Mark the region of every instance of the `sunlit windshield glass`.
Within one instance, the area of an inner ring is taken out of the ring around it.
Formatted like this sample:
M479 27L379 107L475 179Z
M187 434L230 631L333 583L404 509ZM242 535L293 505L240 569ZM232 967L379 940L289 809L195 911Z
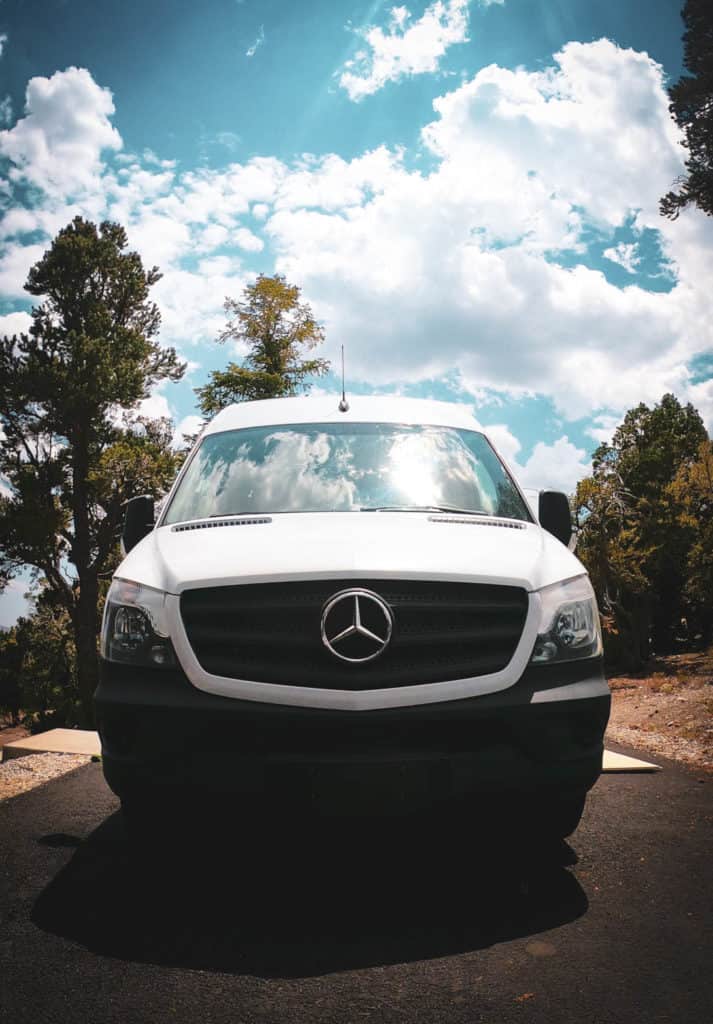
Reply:
M169 507L165 522L234 514L444 508L526 520L530 518L521 497L485 438L477 432L444 427L370 423L325 424L320 423L258 427L207 435L192 460Z

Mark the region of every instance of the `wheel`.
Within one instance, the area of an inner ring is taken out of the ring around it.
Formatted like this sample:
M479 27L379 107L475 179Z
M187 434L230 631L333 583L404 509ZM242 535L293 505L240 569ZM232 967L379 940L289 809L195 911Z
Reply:
M139 849L148 844L153 846L159 834L156 825L156 820L152 815L152 806L151 802L136 796L123 796L121 803L121 807L125 830L130 846L135 849Z
M542 801L533 813L533 825L538 832L551 838L565 839L575 831L579 824L584 810L586 799L586 792L568 794Z

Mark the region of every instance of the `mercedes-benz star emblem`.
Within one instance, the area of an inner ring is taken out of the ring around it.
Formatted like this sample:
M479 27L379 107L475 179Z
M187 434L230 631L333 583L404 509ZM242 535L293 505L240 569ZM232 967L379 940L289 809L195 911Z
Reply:
M391 609L377 594L365 589L353 588L336 593L323 606L321 621L321 634L323 645L336 657L349 663L363 663L378 657L387 647L391 639L393 628L393 615Z

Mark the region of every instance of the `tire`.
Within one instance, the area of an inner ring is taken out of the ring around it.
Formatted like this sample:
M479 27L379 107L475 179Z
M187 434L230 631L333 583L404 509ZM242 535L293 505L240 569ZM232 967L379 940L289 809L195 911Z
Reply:
M574 793L541 802L537 811L533 812L533 825L538 833L551 839L565 839L574 833L580 822L584 810L586 799L586 792L582 793Z
M155 828L152 824L149 803L136 797L123 797L121 803L121 807L126 835L131 847L135 849L141 848L154 838Z

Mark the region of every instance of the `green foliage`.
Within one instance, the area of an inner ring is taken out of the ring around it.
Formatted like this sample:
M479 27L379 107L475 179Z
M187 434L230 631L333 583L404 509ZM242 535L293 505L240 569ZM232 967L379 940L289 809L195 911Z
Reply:
M48 595L48 600L39 600L36 612L29 618L20 620L16 628L23 658L19 681L23 721L32 731L43 731L49 728L83 725L84 720L77 668L76 648L68 612Z
M9 630L0 632L0 716L4 717L9 715L11 724L15 725L19 724L22 701L21 694L20 679L23 657L23 649L18 639L16 626Z
M640 668L649 657L651 641L658 654L671 650L675 632L688 609L686 591L689 559L697 528L686 514L682 500L684 476L698 459L702 445L709 444L705 428L696 410L690 404L683 407L673 395L666 395L652 410L643 404L629 411L615 432L611 445L600 445L593 457L593 474L579 483L575 499L575 509L580 527L578 554L589 570L603 616L610 657L630 669Z
M10 495L0 497L0 583L29 564L46 583L57 609L62 609L72 629L77 653L77 677L85 722L90 722L97 677L96 641L99 624L100 577L110 572L117 559L117 537L124 501L140 492L160 496L173 478L180 459L170 449L169 423L132 419L125 414L161 380L179 380L185 369L171 348L161 348L154 338L161 322L157 308L148 298L149 289L160 277L156 268L146 272L137 253L126 252L127 236L119 225L105 222L99 227L79 217L58 233L47 252L29 273L26 289L43 300L33 309L30 333L0 340L0 420L5 434L0 443L0 472L9 485Z
M20 618L15 626L0 638L0 710L10 714L15 724L22 723L35 732L54 727L69 727L81 723L82 715L76 667L76 654L71 625L67 611L57 603L49 589L45 589L36 601L33 613L28 618Z
M224 307L229 320L219 337L220 342L231 340L247 345L249 351L243 365L230 363L226 370L213 372L207 385L196 389L202 414L210 418L231 402L237 402L293 395L301 388L308 390L307 377L324 375L329 367L328 362L320 358L302 359L302 352L311 350L324 340L324 332L314 317L308 304L299 302L300 288L287 283L284 276L277 274L271 277L259 275L256 281L245 288L242 301L227 298Z
M684 133L688 156L686 163L687 176L678 181L679 191L670 190L660 202L661 213L673 219L691 203L709 215L713 215L713 5L710 0L687 0L682 12L686 30L684 34L684 61L689 74L683 76L669 89L671 113Z
M671 485L671 496L681 510L681 522L688 529L691 542L687 554L684 591L687 618L692 632L701 631L707 638L713 631L713 442L705 441L700 444L696 460L681 466Z

